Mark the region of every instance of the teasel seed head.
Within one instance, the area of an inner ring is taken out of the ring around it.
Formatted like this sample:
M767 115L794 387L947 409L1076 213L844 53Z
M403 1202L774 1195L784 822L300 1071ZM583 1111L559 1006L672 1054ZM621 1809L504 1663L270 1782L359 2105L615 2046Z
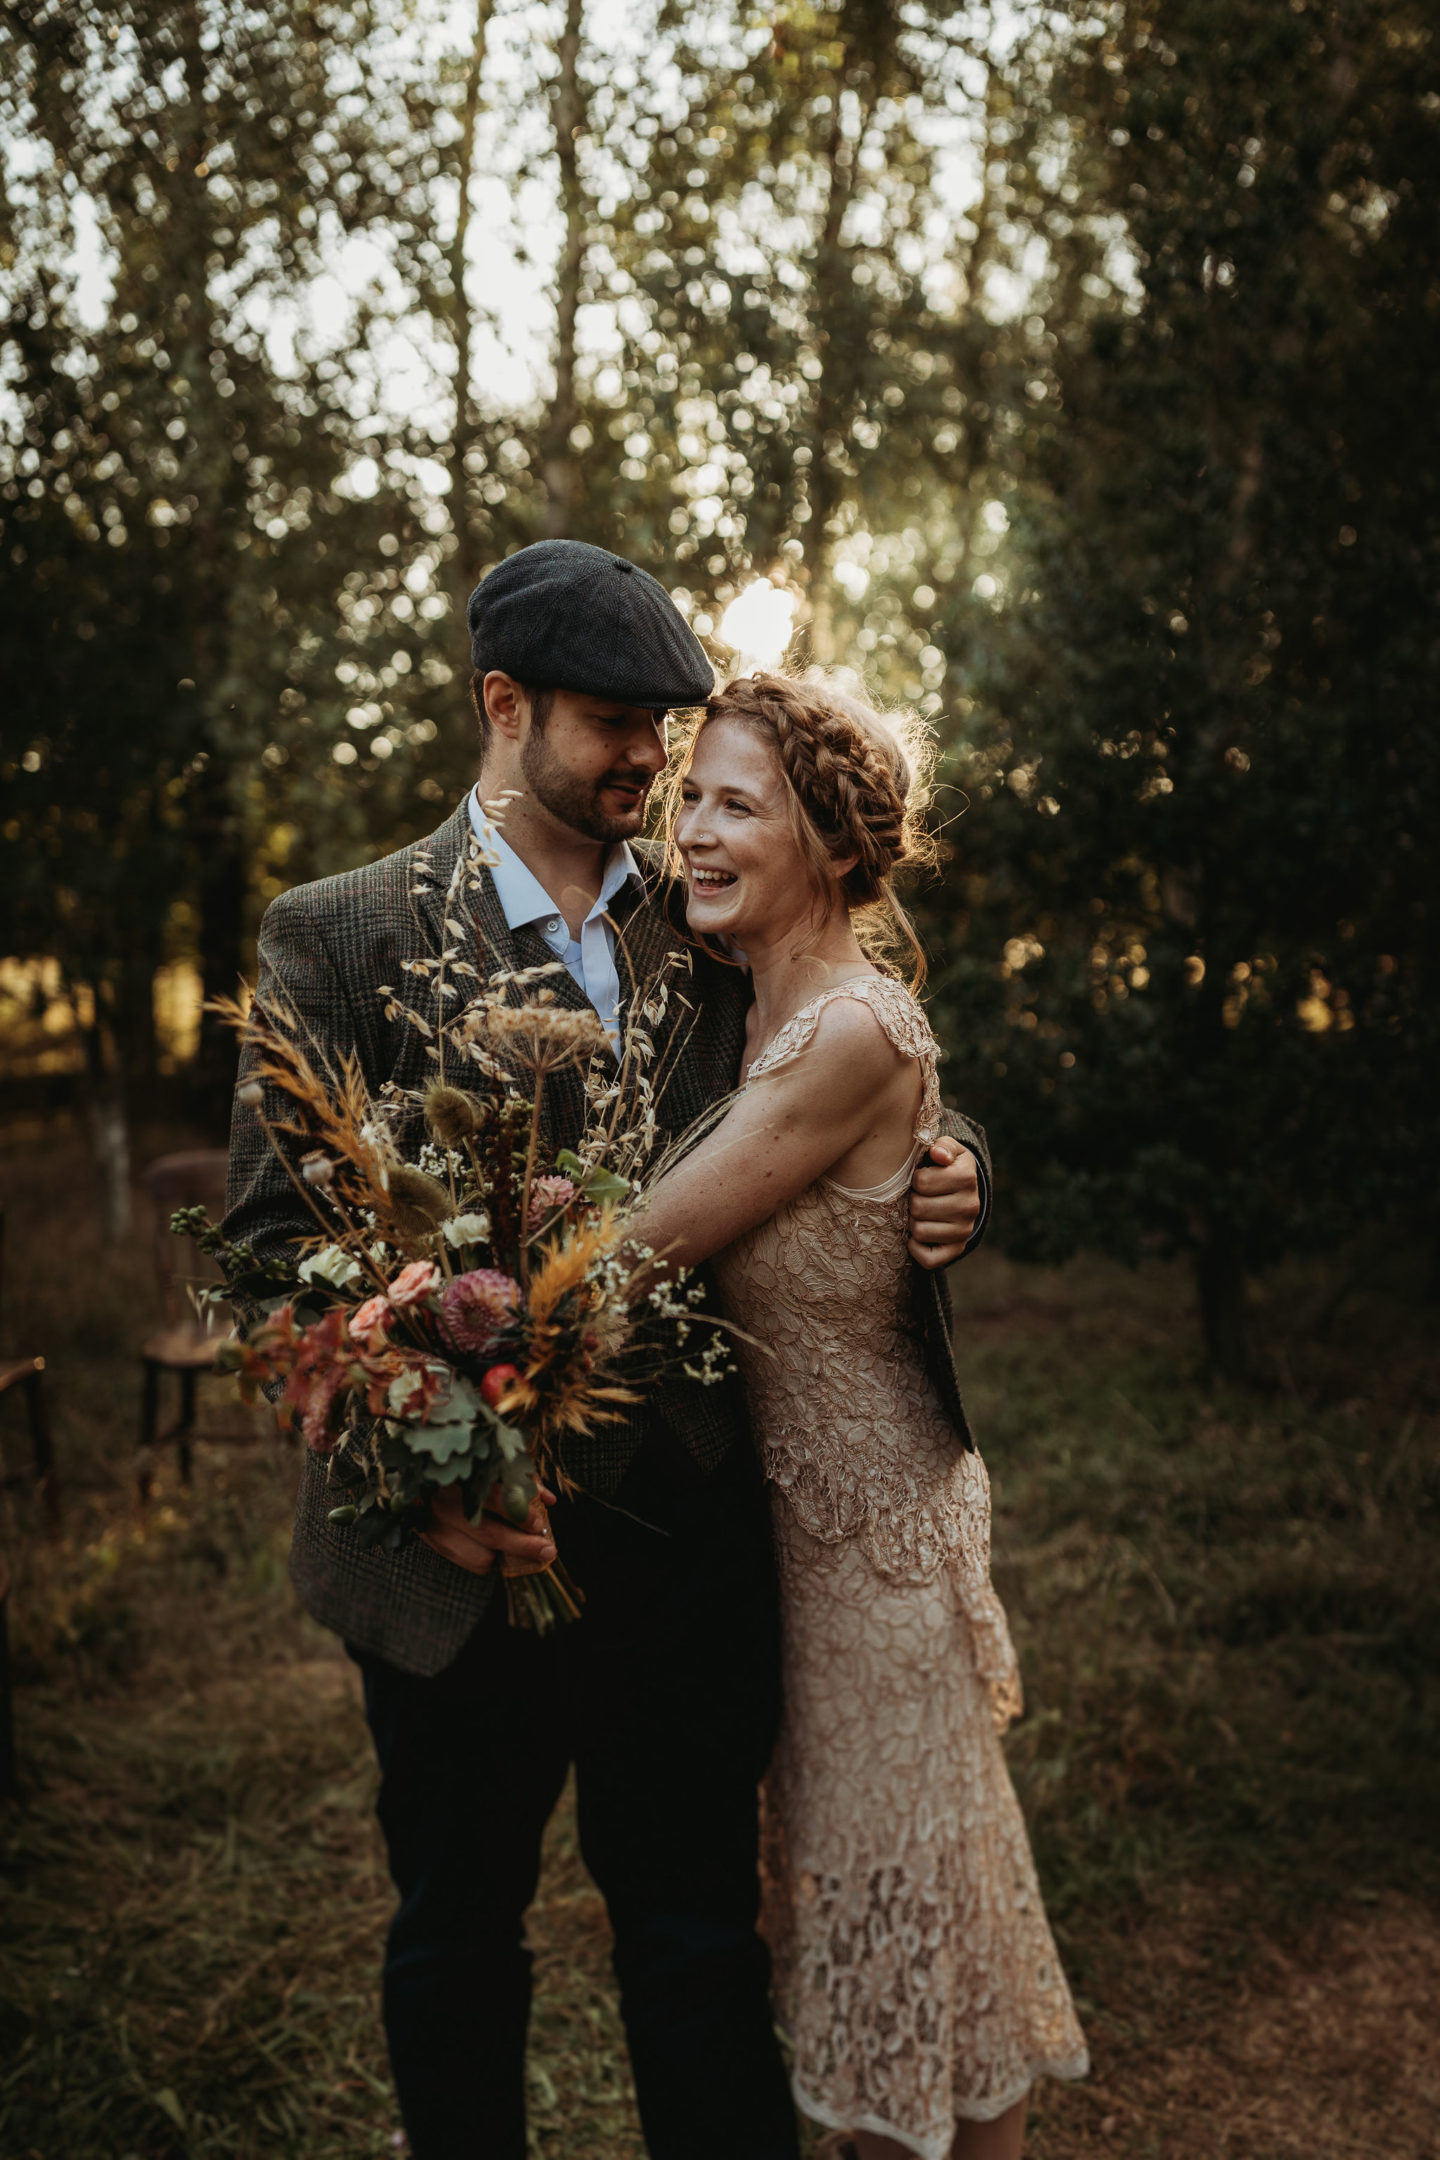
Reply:
M388 1191L392 1209L399 1226L410 1236L425 1235L451 1213L451 1202L445 1188L434 1178L408 1164L391 1164L389 1171Z
M458 1149L475 1133L477 1123L474 1103L463 1091L437 1081L427 1090L424 1100L425 1117L435 1138L447 1148Z

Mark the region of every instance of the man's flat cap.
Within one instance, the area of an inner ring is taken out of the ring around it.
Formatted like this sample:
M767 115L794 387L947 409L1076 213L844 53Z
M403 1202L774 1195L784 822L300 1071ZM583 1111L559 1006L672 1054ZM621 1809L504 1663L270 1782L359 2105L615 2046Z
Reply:
M627 704L659 708L699 704L710 696L716 679L709 659L664 588L649 573L603 549L571 540L545 540L529 545L497 564L471 594L467 611L474 669L502 671L530 687L568 689Z

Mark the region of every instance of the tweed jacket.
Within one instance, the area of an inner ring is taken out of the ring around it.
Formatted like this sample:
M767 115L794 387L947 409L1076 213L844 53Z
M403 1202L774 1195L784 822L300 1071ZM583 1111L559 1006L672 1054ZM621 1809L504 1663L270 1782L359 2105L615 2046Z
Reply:
M286 1008L331 1063L353 1054L373 1096L389 1083L401 1091L422 1087L434 1073L423 1038L402 1020L388 1020L379 986L405 983L404 962L438 952L455 938L445 929L445 893L471 830L464 800L437 834L360 869L291 890L271 904L260 929L257 1007L275 1020ZM493 1595L494 1578L466 1572L412 1537L397 1551L365 1550L327 1518L335 1497L325 1459L307 1450L292 1541L291 1578L306 1609L357 1647L415 1674L437 1673L457 1654ZM614 902L622 999L650 984L671 953L685 956L656 1045L655 1069L667 1075L656 1107L665 1136L680 1134L736 1085L743 1049L749 986L743 974L696 950L681 937L676 896L653 861L644 861L645 894L629 890ZM566 1444L565 1467L578 1484L603 1499L614 1494L646 1441L683 1448L701 1478L749 1436L739 1380L707 1388L683 1379L663 1381L623 1417ZM313 1228L256 1114L236 1100L232 1130L226 1234L251 1244L262 1258ZM478 890L467 899L483 973L548 964L553 958L533 926L510 930L488 871L480 871ZM964 1445L971 1445L951 1350L948 1300L941 1277L915 1269L916 1315L930 1370ZM548 1138L554 1146L576 1145L586 1116L583 1082L574 1072L551 1076L541 1108ZM947 1125L989 1169L983 1132L951 1115ZM584 1009L585 995L565 971L546 977L559 1002ZM422 1137L417 1115L415 1130L399 1134L403 1153ZM243 1051L237 1085L246 1081L255 1056ZM264 1105L268 1119L284 1113L276 1096Z

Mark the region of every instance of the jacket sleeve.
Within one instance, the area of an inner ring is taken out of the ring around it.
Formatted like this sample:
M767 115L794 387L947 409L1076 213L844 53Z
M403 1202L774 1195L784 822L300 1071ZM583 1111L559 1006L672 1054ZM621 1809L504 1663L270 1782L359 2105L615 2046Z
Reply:
M963 1257L974 1251L987 1231L991 1217L992 1179L990 1154L984 1129L973 1121L944 1106L940 1121L941 1134L956 1139L972 1153L977 1163L981 1207L975 1228L966 1246Z

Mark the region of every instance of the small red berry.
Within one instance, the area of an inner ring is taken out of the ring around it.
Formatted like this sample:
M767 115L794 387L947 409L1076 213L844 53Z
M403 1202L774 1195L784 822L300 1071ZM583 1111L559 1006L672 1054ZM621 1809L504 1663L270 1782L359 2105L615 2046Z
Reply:
M488 1369L480 1382L480 1393L485 1404L492 1409L496 1408L501 1397L523 1377L514 1363L500 1363Z

